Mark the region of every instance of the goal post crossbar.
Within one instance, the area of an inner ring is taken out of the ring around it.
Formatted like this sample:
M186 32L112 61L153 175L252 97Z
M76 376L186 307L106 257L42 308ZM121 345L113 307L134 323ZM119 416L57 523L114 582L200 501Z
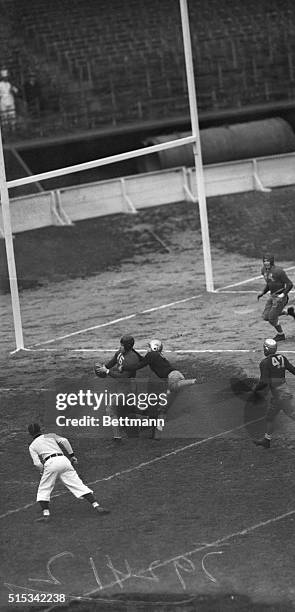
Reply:
M192 135L187 137L107 157L95 160L10 181L7 181L5 168L2 138L0 128L0 194L8 268L16 343L16 351L24 348L23 332L20 308L11 223L9 200L9 188L20 186L72 173L158 152L167 149L192 144L195 161L195 172L202 239L206 286L208 292L214 292L210 244L205 191L200 138L195 84L188 13L187 0L179 0L186 71L189 101Z
M187 137L158 144L110 156L79 164L37 174L12 180L7 182L7 187L12 188L36 182L70 174L81 171L91 169L102 166L154 153L164 150L195 143L196 137L192 135Z

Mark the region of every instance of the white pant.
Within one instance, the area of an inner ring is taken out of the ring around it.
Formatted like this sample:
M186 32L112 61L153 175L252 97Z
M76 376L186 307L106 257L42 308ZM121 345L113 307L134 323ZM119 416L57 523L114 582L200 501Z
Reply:
M37 501L49 501L51 494L56 482L58 477L68 489L72 492L74 496L78 498L88 493L93 493L93 491L84 484L73 467L68 458L63 455L54 457L47 460L44 465L44 470L39 485L37 495Z

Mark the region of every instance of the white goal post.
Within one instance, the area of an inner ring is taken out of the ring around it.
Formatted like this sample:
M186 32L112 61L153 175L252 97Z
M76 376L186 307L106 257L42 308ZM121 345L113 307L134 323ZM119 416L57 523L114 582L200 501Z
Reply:
M203 254L206 284L207 292L214 292L211 254L208 221L201 149L197 103L188 12L187 0L179 0L180 6L181 20L189 101L192 135L188 137L103 158L96 160L10 181L6 179L2 137L0 128L0 192L4 234L7 258L12 306L16 346L16 351L24 349L24 342L14 251L9 202L9 188L27 184L109 164L115 162L150 154L158 151L186 145L192 142L195 162L195 171L202 238Z

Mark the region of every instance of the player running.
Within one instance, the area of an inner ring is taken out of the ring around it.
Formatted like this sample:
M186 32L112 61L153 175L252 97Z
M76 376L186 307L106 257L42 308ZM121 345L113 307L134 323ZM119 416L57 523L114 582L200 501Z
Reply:
M29 446L29 451L34 465L39 469L41 476L37 494L37 499L42 509L42 517L35 519L40 522L48 522L50 519L49 505L52 491L58 477L62 482L77 498L83 498L91 504L97 514L106 514L110 512L99 505L90 488L83 483L73 466L77 464L78 460L75 456L71 445L67 438L62 437L54 433L42 434L39 423L33 423L28 426L28 431L33 439ZM71 459L64 455L63 447Z
M263 346L265 358L260 362L260 379L253 389L254 393L264 390L271 392L271 401L266 413L266 431L263 439L255 442L256 445L266 448L270 448L270 444L272 437L274 421L281 409L291 418L295 421L295 401L287 385L285 377L286 370L295 375L295 366L291 364L285 356L277 352L277 342L273 339L265 339Z
M270 291L270 296L267 301L262 315L263 319L268 322L276 329L277 333L273 340L278 341L282 341L286 339L281 325L279 324L278 317L284 314L288 314L294 317L294 310L291 306L286 312L284 308L288 302L288 294L293 287L293 283L288 277L286 273L282 268L275 265L274 256L270 255L264 255L261 273L265 277L266 284L262 292L258 294L257 298L258 300Z

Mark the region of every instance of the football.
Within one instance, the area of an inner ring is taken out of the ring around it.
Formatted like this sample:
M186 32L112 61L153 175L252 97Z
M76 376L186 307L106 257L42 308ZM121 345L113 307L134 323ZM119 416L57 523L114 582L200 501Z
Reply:
M104 378L108 375L107 374L102 368L103 368L103 365L99 363L95 363L94 367L94 371L97 377Z

